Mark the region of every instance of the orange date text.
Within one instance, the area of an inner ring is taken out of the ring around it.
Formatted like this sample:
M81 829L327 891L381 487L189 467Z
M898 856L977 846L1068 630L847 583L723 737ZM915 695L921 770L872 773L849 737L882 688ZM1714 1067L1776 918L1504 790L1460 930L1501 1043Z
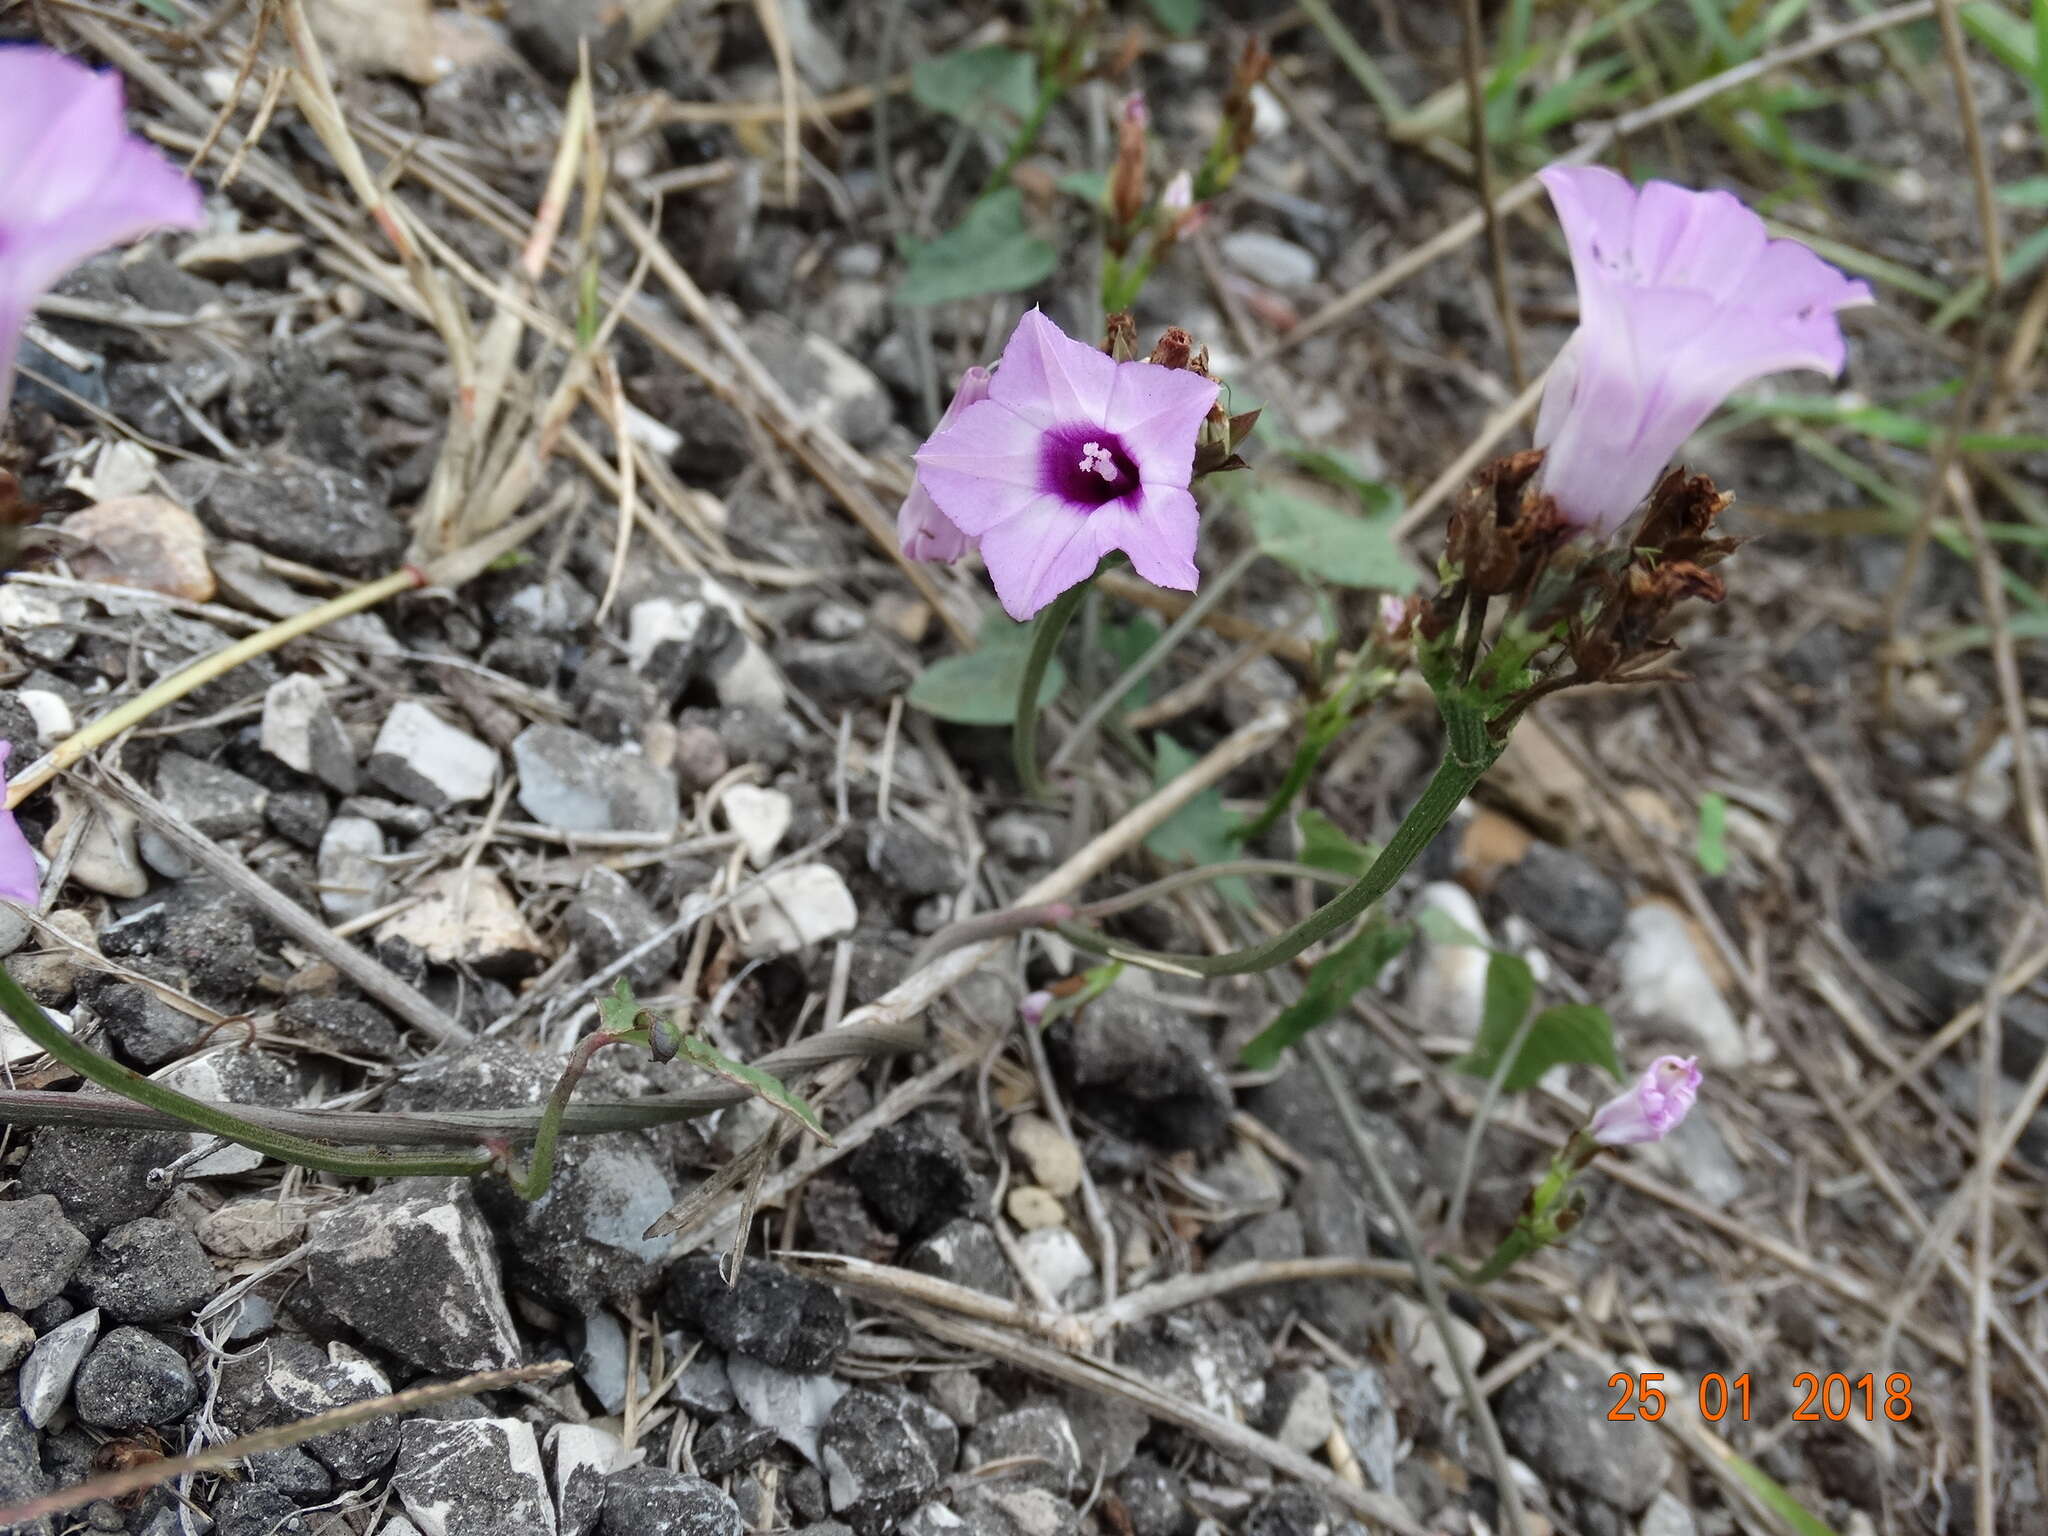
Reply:
M1912 1417L1912 1378L1905 1372L1894 1372L1880 1380L1871 1372L1860 1374L1800 1372L1792 1379L1793 1396L1798 1399L1790 1415L1795 1422L1840 1422L1854 1418L1873 1423L1879 1416L1896 1423ZM1656 1421L1665 1416L1670 1400L1664 1372L1617 1372L1609 1378L1608 1387L1619 1394L1606 1416L1611 1421ZM1727 1418L1746 1423L1751 1417L1752 1374L1745 1372L1732 1377L1713 1371L1698 1379L1695 1404L1702 1419L1717 1423Z

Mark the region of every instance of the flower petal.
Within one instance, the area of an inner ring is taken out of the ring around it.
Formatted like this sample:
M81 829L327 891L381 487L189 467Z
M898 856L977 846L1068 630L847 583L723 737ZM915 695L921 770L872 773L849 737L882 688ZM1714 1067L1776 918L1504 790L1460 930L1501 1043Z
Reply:
M951 563L962 557L972 542L938 507L920 480L915 483L899 510L897 523L900 548L905 557L913 561L932 563Z
M1163 588L1188 591L1196 590L1200 575L1194 559L1199 531L1199 511L1194 497L1184 488L1146 483L1133 505L1125 504L1104 508L1093 515L1091 522L1115 522L1100 535L1105 549L1120 549L1130 557L1134 570L1146 581Z
M39 899L39 869L33 852L11 811L0 809L0 897L33 906ZM5 766L12 744L0 739L0 802L4 802Z
M991 396L1041 428L1079 421L1104 425L1119 365L1104 352L1068 337L1036 307L1022 317L1007 343L991 388Z
M1200 427L1219 394L1219 385L1201 375L1146 362L1117 364L1113 392L1103 425L1118 435L1135 461L1145 484L1186 488L1190 482Z
M1100 540L1112 530L1098 513L1074 507L1057 495L1045 494L981 535L981 556L1006 612L1019 621L1028 619L1064 591L1091 577L1109 546Z
M954 424L935 433L915 454L918 478L947 517L965 532L977 536L1048 491L1043 468L1045 441L1043 430L1004 403L993 398L968 407Z

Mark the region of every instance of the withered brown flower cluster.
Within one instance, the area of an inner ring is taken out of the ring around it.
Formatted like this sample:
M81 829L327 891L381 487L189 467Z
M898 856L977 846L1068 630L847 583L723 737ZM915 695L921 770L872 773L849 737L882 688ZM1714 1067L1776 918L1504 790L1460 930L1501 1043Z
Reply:
M1456 498L1448 527L1444 587L1413 616L1419 637L1433 641L1466 619L1468 656L1477 648L1479 627L1496 598L1530 635L1553 634L1562 654L1507 712L1510 718L1540 695L1583 684L1639 681L1645 668L1677 648L1666 632L1674 609L1689 598L1719 603L1726 586L1713 569L1744 541L1714 533L1716 521L1733 499L1706 477L1674 468L1659 482L1632 537L1590 546L1536 482L1545 455L1533 449L1505 456L1482 468Z

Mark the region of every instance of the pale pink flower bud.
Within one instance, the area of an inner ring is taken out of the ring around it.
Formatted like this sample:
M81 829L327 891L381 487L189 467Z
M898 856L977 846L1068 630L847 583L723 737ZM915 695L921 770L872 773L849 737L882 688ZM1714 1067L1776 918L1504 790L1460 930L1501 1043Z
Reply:
M919 474L898 513L899 540L904 555L910 560L931 563L953 563L972 547L973 541L938 508ZM992 375L986 367L974 366L965 371L937 427L941 432L952 424L967 407L989 397Z
M1163 211L1170 215L1176 216L1185 213L1193 207L1193 181L1191 173L1184 169L1175 173L1162 191L1160 205Z
M1121 102L1120 115L1123 121L1141 129L1149 128L1150 122L1150 114L1145 95L1142 91L1132 91Z
M1022 1021L1028 1026L1035 1029L1042 1024L1046 1011L1054 1001L1053 994L1046 990L1036 990L1026 995L1020 1002L1019 1009Z
M39 872L35 855L10 810L0 808L0 897L31 906L37 903L39 896ZM12 744L0 739L0 807L5 807L5 766Z
M1604 1146L1621 1146L1660 1141L1683 1120L1695 1101L1702 1077L1695 1057L1665 1056L1656 1059L1635 1084L1597 1109L1586 1130L1592 1140Z

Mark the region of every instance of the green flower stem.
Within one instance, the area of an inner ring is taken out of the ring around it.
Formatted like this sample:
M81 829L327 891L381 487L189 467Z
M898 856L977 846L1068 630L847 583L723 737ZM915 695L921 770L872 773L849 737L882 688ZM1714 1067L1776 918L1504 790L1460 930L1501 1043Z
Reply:
M1600 1149L1582 1132L1575 1134L1553 1158L1542 1181L1533 1189L1517 1222L1484 1263L1462 1278L1474 1287L1502 1277L1520 1260L1562 1239L1578 1217L1571 1189L1572 1181Z
M1006 185L1015 169L1034 146L1053 105L1064 92L1065 81L1049 77L1041 86L1034 107L1015 135L1002 161L993 169L976 196L976 202L991 195Z
M1304 736L1286 775L1267 803L1253 819L1235 829L1232 835L1240 845L1248 845L1261 836L1284 815L1308 782L1321 758L1349 721L1349 711L1340 709L1326 715L1319 711L1313 713L1305 725Z
M1037 764L1036 734L1040 692L1045 675L1062 636L1092 586L1092 578L1062 592L1036 619L1032 644L1019 689L1013 733L1013 759L1021 787L1027 799L1044 799L1046 789Z
M1056 930L1085 951L1201 977L1258 973L1286 963L1315 943L1339 931L1384 896L1445 825L1499 755L1503 745L1486 740L1482 724L1480 734L1484 746L1473 759L1457 749L1461 733L1453 732L1453 745L1423 793L1365 874L1300 924L1265 943L1216 956L1182 955L1132 949L1095 931L1061 923Z
M360 1177L393 1177L445 1175L474 1176L491 1166L491 1155L484 1151L409 1157L373 1150L357 1151L252 1124L219 1106L197 1100L147 1078L83 1045L57 1026L4 968L0 968L0 1011L41 1050L93 1083L129 1100L169 1115L200 1131L215 1134L275 1159L321 1171Z
M546 1102L536 1133L528 1170L523 1176L513 1171L507 1158L507 1179L517 1193L528 1201L536 1200L548 1190L564 1116L577 1085L597 1051L605 1047L635 1039L645 1045L647 1036L644 1030L627 1033L598 1029L583 1037L572 1050L559 1079Z

